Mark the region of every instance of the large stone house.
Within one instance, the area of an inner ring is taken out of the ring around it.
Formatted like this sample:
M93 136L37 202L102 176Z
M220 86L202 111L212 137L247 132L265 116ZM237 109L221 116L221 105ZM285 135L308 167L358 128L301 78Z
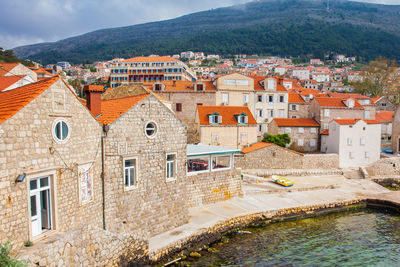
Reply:
M238 106L198 106L197 108L196 121L200 138L200 142L205 145L213 145L234 148L242 148L257 142L257 123L250 111L248 107Z
M100 175L101 171L101 126L79 100L71 88L60 77L54 77L18 88L0 93L0 217L0 244L10 239L17 250L27 241L38 242L48 236L55 236L60 233L64 233L85 225L102 228L103 224L102 188Z
M0 63L0 76L29 76L34 82L38 81L38 75L34 71L20 63Z
M119 98L110 98L106 100L101 100L102 87L88 85L85 89L88 98L87 105L91 112L103 126L104 136L104 159L105 173L106 225L111 231L137 233L142 236L148 237L168 230L183 224L188 220L187 205L185 199L186 193L186 125L167 107L156 97L144 90L136 95Z
M376 111L375 115L375 119L379 122L381 123L381 132L382 148L389 148L391 147L392 133L392 123L395 112L393 111Z
M309 110L310 102L309 98L305 97L304 98L301 94L291 91L293 92L289 92L289 101L288 117L291 118L308 118L309 116Z
M371 103L375 105L376 112L377 111L394 111L396 110L396 106L390 102L388 98L385 96L381 96L383 97L377 97L371 98Z
M352 98L348 98L346 101L341 98L333 97L315 97L312 101L310 105L310 109L311 117L315 119L320 125L322 131L323 131L329 128L329 123L334 119L371 119L375 119L375 113L365 113L364 107Z
M268 127L269 129L269 133L274 135L281 134L287 134L291 137L291 142L289 146L293 149L297 151L306 152L314 152L318 150L319 129L319 125L314 119L302 118L276 118L271 121Z
M347 168L349 167L356 168L363 166L366 166L380 159L381 145L381 126L378 121L374 120L344 119L333 119L329 125L329 130L324 131L321 135L321 152L330 153L337 153L339 156L339 168Z

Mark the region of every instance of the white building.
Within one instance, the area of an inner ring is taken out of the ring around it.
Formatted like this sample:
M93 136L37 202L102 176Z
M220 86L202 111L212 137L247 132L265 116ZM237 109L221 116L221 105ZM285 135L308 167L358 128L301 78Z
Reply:
M185 58L189 59L194 58L194 54L195 56L194 52L190 51L184 51L186 52L181 52L180 56L181 58Z
M330 74L327 72L314 72L316 73L312 73L312 79L318 82L318 83L329 82L330 78Z
M301 80L306 80L310 79L310 70L306 67L295 67L297 68L293 69L293 73L292 76L295 77L296 77Z
M380 159L381 137L381 126L379 122L374 120L342 119L335 119L330 122L329 129L321 133L321 152L330 153L337 153L339 156L339 168L357 168L362 166L366 166Z

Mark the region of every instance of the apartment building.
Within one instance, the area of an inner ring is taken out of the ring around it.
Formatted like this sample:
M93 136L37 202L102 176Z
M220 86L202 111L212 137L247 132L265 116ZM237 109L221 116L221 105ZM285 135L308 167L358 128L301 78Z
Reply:
M314 152L318 150L319 129L319 125L314 119L302 118L274 118L268 126L269 134L275 135L280 134L287 134L291 137L291 142L289 146L292 149L301 152Z
M157 56L153 57L137 57L124 60L110 65L111 72L110 77L110 87L116 87L123 85L135 83L152 82L168 80L196 81L196 74L184 63L176 59L166 56L160 57Z
M288 93L289 97L288 99L289 104L288 113L288 118L309 118L310 114L309 115L310 99L307 97L305 97L298 93L296 93L292 90Z
M250 111L248 107L240 106L197 106L197 111L196 120L200 137L200 141L202 144L220 146L240 149L246 146L248 146L257 142L257 123Z
M329 129L321 134L321 152L330 153L337 153L339 156L339 168L346 168L350 167L357 168L361 166L366 166L380 159L381 145L381 126L378 121L372 120L346 119L334 119L329 124Z

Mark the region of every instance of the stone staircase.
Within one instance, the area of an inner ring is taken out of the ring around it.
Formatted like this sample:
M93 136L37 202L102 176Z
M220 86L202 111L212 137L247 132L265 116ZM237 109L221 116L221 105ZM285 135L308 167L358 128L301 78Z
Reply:
M359 169L343 169L343 175L348 179L365 179L365 178L361 170Z

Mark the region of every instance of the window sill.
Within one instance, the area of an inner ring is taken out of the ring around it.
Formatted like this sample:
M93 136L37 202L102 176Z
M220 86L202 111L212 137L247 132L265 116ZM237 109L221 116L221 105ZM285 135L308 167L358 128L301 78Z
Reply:
M139 187L137 185L131 186L125 186L124 184L124 192L133 191L137 189Z
M176 181L176 178L167 178L166 181L167 183L170 182Z

